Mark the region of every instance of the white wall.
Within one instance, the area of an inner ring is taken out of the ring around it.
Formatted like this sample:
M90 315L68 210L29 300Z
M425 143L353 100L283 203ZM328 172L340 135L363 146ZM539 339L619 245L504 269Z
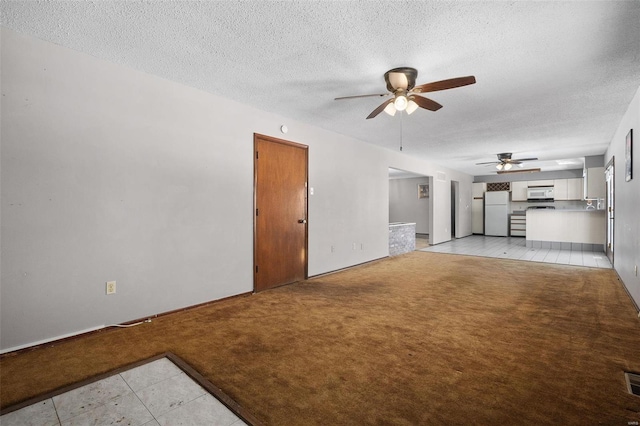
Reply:
M640 210L640 88L639 88L628 108L615 133L605 156L605 165L615 156L615 215L614 238L614 267L637 305L640 306L640 279L634 268L640 269ZM625 182L625 140L630 129L633 129L633 180Z
M315 189L309 200L309 275L315 275L388 256L388 167L439 177L430 189L434 205L433 232L436 243L448 240L451 178L461 182L461 224L471 233L470 207L472 177L225 99L4 29L1 40L1 205L0 350L5 351L102 326L139 318L253 290L253 133L278 137L281 123L290 127L286 139L309 145L309 185ZM105 281L117 280L117 294L105 296Z
M416 233L429 234L429 203L429 198L418 198L418 185L429 185L429 177L418 177L416 178L389 179L389 220L391 223L396 222L412 222L416 223Z

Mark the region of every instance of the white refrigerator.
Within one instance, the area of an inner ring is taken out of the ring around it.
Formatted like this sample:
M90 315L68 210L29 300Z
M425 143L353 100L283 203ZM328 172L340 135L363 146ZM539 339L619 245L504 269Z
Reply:
M509 195L509 191L492 191L485 193L485 213L484 217L485 221L485 235L490 236L508 236Z

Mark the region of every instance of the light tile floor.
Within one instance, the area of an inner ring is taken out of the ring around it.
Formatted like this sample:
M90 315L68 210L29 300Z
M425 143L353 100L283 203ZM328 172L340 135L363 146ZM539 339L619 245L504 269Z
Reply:
M177 425L202 425L239 426L247 424L192 379L166 357L92 383L4 415L0 417L0 426L27 425L49 426L96 425L137 425L154 426Z
M419 249L421 251L501 258L548 263L562 264L600 268L613 268L605 253L601 252L576 251L545 248L527 248L525 238L511 237L490 237L479 235L474 235Z

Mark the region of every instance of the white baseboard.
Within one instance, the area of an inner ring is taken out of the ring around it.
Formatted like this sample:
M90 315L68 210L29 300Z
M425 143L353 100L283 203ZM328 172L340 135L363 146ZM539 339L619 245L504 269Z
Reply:
M105 328L105 325L101 325L83 330L55 337L34 342L5 349L0 349L0 355L3 354L27 348L41 345L45 344L70 337L76 336L82 334L91 332Z

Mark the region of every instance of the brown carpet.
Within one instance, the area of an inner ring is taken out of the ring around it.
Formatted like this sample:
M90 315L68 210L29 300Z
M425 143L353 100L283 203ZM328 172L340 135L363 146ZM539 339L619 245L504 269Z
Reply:
M536 424L602 424L621 425L640 420L640 398L626 393L624 371L640 371L640 321L632 304L613 270L587 268L421 252L414 252L251 296L232 299L164 317L138 327L106 331L0 359L0 394L2 407L163 352L174 352L267 425L315 425Z

